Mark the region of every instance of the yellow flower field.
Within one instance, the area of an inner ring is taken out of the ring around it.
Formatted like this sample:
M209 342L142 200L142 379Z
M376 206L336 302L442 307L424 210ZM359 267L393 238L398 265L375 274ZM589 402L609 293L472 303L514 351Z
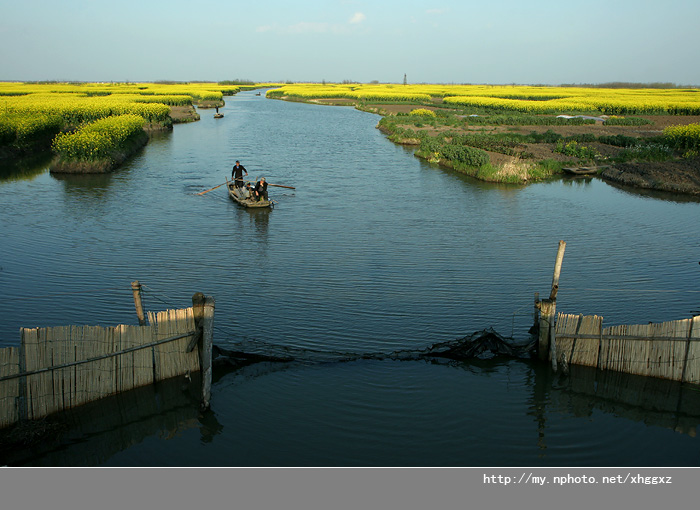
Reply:
M443 103L450 106L465 108L486 108L508 112L520 112L534 114L569 113L585 113L615 115L644 114L700 115L700 89L619 89L563 87L463 85L407 85L385 84L339 84L335 85L311 84L292 84L268 91L268 97L275 98L290 96L303 99L334 98L347 98L365 102L378 101L402 101L421 104Z
M60 133L53 142L53 149L60 157L66 160L92 160L109 158L113 152L120 149L132 137L143 132L145 121L140 115L132 114L113 116L90 123L73 133Z
M76 127L104 118L129 114L140 115L146 122L167 126L170 122L170 107L191 105L195 103L207 102L219 104L223 101L223 96L237 93L241 87L211 83L177 84L130 83L36 83L0 82L0 145L21 146L34 139L44 136L54 136L62 129Z

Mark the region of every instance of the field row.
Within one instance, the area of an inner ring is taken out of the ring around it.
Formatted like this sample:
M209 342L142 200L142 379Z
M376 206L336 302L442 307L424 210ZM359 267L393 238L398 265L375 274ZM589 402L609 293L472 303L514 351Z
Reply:
M646 114L700 115L700 89L619 89L560 87L455 85L336 84L292 84L268 91L269 98L295 97L305 99L350 99L363 102L403 102L421 104L440 104L463 108L485 108L496 111L539 114L560 113L587 113L613 115Z
M135 137L143 134L143 128L146 122L142 116L133 114L128 114L104 118L88 124L73 133L61 133L54 139L53 146L54 151L65 161L75 160L88 161L111 159L116 151L125 149L129 141Z
M50 142L61 132L70 132L104 119L127 116L139 116L144 122L160 128L169 128L172 124L171 107L198 104L223 105L223 95L233 95L242 89L238 86L209 83L181 84L118 83L28 83L0 82L0 147L9 147L11 151L25 152L48 147ZM95 130L90 135L80 134L85 140L91 139L93 144L112 144L104 130ZM96 154L94 149L79 152L72 150L64 154ZM63 144L53 144L55 150ZM105 138L97 143L97 138Z

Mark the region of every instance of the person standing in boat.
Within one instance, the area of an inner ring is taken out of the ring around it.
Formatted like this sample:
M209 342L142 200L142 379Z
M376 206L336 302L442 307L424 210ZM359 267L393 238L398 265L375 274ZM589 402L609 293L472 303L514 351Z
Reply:
M268 200L267 186L268 184L263 176L256 184L254 191L254 195L257 201L264 200Z
M232 180L234 181L234 185L239 188L244 186L243 180L244 172L246 177L248 174L246 169L241 165L239 160L236 160L235 164L232 170Z

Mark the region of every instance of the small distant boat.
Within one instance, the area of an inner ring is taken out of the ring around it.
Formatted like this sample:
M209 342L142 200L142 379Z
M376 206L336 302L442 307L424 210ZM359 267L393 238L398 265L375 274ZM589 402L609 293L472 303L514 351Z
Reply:
M216 113L214 116L214 118L223 118L224 116L224 114L222 113Z
M255 94L257 95L255 96L261 96L261 93L259 92Z
M589 167L566 167L562 168L563 172L573 175L592 175L600 173L604 169L609 167L606 166L593 166Z
M245 195L245 189L235 187L233 183L229 181L228 186L228 191L230 198L242 206L248 208L268 208L273 207L273 202L269 200L256 200Z

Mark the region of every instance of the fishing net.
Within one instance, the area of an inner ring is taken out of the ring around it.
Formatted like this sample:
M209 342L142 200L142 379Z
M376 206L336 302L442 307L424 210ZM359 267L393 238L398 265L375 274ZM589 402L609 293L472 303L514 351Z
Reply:
M457 361L473 359L487 359L499 356L518 358L529 358L534 352L536 341L534 337L524 342L518 342L511 338L506 338L492 329L485 329L459 339L434 344L426 348L400 350L387 353L376 352L360 353L329 351L321 351L277 345L255 340L241 340L233 348L224 348L215 345L213 349L213 363L218 366L243 366L261 362L274 362L287 363L291 362L312 363L345 362L363 359L376 360L390 359L406 361L415 360L438 359Z

